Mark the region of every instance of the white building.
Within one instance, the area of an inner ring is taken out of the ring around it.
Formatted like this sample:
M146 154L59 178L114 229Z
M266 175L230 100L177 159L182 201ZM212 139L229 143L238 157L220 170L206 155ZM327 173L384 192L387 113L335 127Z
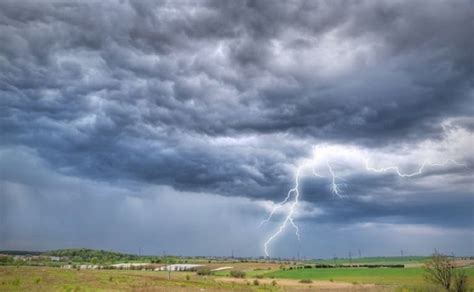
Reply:
M204 265L194 264L171 264L173 265L169 265L157 268L156 271L187 271L195 269Z

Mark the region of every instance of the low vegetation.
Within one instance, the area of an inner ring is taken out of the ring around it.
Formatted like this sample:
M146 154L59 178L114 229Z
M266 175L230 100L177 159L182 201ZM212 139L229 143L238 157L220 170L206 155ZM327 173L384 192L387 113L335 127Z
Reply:
M205 267L203 267L198 269L197 268L196 274L202 276L207 276L212 274L212 272L209 268Z
M234 270L230 271L230 276L236 278L245 278L246 274L245 272L238 270Z
M266 277L300 280L304 279L319 280L350 283L354 282L370 284L389 285L399 285L403 284L413 286L425 286L427 283L424 277L425 271L423 268L376 268L372 269L366 268L333 268L331 269L297 269L289 270L289 269L270 272L265 274ZM474 267L468 267L463 269L468 279L474 279Z
M367 284L403 291L442 291L457 292L474 291L474 262L472 258L456 259L435 254L432 258L425 257L416 262L414 257L409 257L405 263L399 258L373 258L353 260L349 259L333 261L307 261L264 259L249 259L190 257L172 257L140 256L85 249L69 249L42 253L16 252L0 255L0 291L23 290L41 291L84 290L109 290L178 290L183 291L201 289L216 291L230 290L259 291L298 291L298 289L311 289L323 285L350 290L353 285L363 286ZM191 264L189 269L181 268L177 271L159 271L165 264Z
M16 267L3 267L0 267L0 291L198 291L202 289L214 291L234 290L239 291L248 291L245 284L233 283L224 283L216 281L212 278L194 277L185 272L177 272L171 274L171 279L168 279L168 272L162 272L137 271L123 270L70 270L48 267L28 267L24 266Z

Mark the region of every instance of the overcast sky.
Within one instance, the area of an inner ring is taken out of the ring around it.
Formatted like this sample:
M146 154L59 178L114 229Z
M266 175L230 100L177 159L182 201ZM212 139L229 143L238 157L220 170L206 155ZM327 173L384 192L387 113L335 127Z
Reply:
M264 256L263 245L285 219L295 196L277 211L268 224L258 225L295 184L296 169L309 163L298 178L300 197L293 216L301 237L299 242L290 224L269 246L270 256L341 257L360 252L366 255L430 254L434 249L459 255L474 255L474 37L474 2L468 1L106 1L9 1L0 1L0 249L41 250L76 247L87 247L148 254L217 255ZM418 176L399 177L394 169L383 172L370 171L365 163L376 169L398 165L400 173L416 173L425 161L429 161ZM336 177L340 196L331 191L332 176L328 164Z

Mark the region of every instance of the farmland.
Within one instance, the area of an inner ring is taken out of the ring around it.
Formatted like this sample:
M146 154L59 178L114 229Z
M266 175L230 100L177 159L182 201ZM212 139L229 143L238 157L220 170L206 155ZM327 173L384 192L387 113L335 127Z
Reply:
M349 291L355 290L374 291L438 291L436 287L424 279L425 271L421 266L430 259L423 257L390 258L384 257L349 259L297 261L293 260L247 259L191 257L177 257L137 256L81 249L77 250L56 251L23 257L3 255L0 264L0 291L116 291L194 291L203 289L207 291L295 291L318 290ZM469 289L474 289L474 261L470 258L452 260L468 277ZM164 271L162 269L176 266L193 268L192 270ZM55 257L62 256L51 262L51 256Z
M279 278L297 279L328 280L353 283L368 283L386 285L391 285L404 284L408 285L421 286L425 284L425 281L423 277L424 271L422 268L335 268L333 269L311 269L293 270L277 271L265 274L265 276ZM465 268L466 271L472 283L474 279L474 268Z

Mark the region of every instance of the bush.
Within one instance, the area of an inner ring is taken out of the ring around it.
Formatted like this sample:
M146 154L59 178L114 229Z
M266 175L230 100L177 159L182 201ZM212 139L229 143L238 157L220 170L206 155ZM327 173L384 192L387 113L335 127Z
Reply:
M306 283L307 284L312 283L312 280L308 279L303 279L298 282L302 283Z
M467 279L468 279L466 274L465 271L461 270L459 270L454 276L454 291L458 292L462 292L467 291Z
M207 275L211 275L212 273L210 269L206 267L198 269L196 273L198 273L196 274L202 276Z
M6 255L0 255L0 264L9 264L14 262L13 257Z
M254 285L257 286L259 285L259 282L256 278L253 282Z
M256 278L261 279L265 278L264 277L263 275L257 275Z
M271 282L272 286L276 286L277 284L276 280L274 280Z
M190 276L188 275L186 275L186 280L190 281L188 280L190 280Z
M231 271L230 272L230 276L236 278L245 278L245 272L238 270L233 270Z

